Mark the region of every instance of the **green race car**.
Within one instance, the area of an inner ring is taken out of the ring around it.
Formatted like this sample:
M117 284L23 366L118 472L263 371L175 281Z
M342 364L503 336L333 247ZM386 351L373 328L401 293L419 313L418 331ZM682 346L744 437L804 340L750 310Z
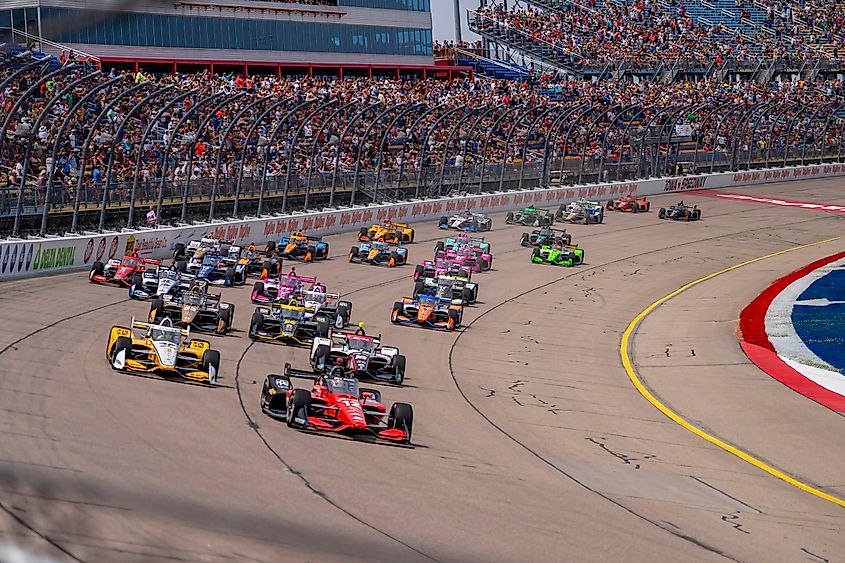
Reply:
M539 247L552 245L556 243L571 244L571 234L567 233L565 229L556 229L549 227L544 227L534 230L530 233L523 233L521 239L520 244L524 247L535 246Z
M551 210L533 207L532 205L515 212L508 212L506 218L506 224L520 224L526 226L532 226L536 227L549 226L554 223L554 214Z
M573 266L583 264L584 260L584 250L573 245L558 244L546 245L532 248L531 261L535 263L543 263L561 266Z

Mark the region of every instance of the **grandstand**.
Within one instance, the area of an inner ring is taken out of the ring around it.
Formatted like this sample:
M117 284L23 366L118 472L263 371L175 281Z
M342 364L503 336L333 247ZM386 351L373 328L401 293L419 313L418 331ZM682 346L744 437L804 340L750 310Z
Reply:
M780 73L765 80L749 80L756 75L723 72L730 67L729 48L735 64L762 72L767 54L757 48L742 55L726 28L708 28L706 43L690 41L683 57L669 65L659 49L678 49L675 40L700 30L685 11L671 38L654 31L653 52L641 51L636 37L626 45L604 40L604 32L661 20L665 5L639 3L635 8L596 3L574 9L572 4L525 8L481 7L476 13L494 19L513 49L517 36L556 47L542 56L551 60L566 46L566 65L513 61L512 53L489 38L476 44L437 45L437 64L382 73L372 66L350 73L340 57L322 72L312 65L307 72L283 72L284 62L263 73L250 65L191 66L180 62L147 66L140 59L122 70L93 52L41 38L27 45L5 42L0 63L0 117L5 134L0 139L0 234L46 234L143 226L149 210L163 223L253 215L507 189L631 180L636 178L841 161L845 129L845 91L840 81L825 73ZM558 32L542 36L553 27L546 19L549 15L602 37L573 43L573 36ZM815 46L810 61L838 64ZM597 9L615 16L597 28ZM706 60L725 50L722 60Z

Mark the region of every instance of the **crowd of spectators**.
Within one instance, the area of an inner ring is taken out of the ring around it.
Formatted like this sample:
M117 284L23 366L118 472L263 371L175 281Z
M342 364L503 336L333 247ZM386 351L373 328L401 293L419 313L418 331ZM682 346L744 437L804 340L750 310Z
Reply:
M0 117L8 120L0 159L6 190L17 190L24 174L36 204L43 201L51 173L54 169L52 204L67 205L77 201L126 200L135 184L140 200L148 200L162 185L164 196L180 195L190 182L192 194L216 184L217 194L232 193L244 181L243 192L256 187L264 176L271 182L290 176L295 185L307 181L326 182L336 170L347 182L354 173L395 178L402 172L413 176L423 171L467 169L522 161L543 162L547 144L551 156L607 161L635 160L632 139L641 139L644 126L670 108L690 107L674 118L693 127L692 139L703 153L759 148L760 140L771 138L778 153L804 142L806 130L812 142L830 147L841 141L842 120L811 120L806 107L843 99L843 88L840 82L760 84L755 82L725 84L715 80L672 84L616 82L555 82L547 76L539 83L477 79L434 80L284 78L211 73L154 75L107 72L71 87L88 69L67 64L65 74L44 81L41 66L21 74L0 93ZM577 106L588 107L572 121L571 134L549 143L556 117ZM749 109L762 107L757 128L741 127ZM788 116L806 120L787 132L778 130ZM34 93L21 102L22 93L37 84ZM715 115L727 117L717 130ZM554 104L541 88L553 94Z
M806 35L805 29L809 29L812 36L807 40L811 43L818 42L831 43L838 52L845 38L845 12L841 3L837 2L824 2L820 0L759 0L766 10L766 26L778 32L796 36Z
M819 37L796 30L781 30L771 35L761 31L752 35L729 29L725 24L702 25L689 16L682 0L665 3L649 0L638 0L628 3L603 2L599 4L591 0L588 5L566 2L552 3L554 10L496 4L479 7L474 16L475 26L523 47L538 48L555 57L561 63L576 67L598 67L623 64L642 67L651 67L679 62L689 65L719 65L729 59L739 62L759 61L815 59L839 55L819 50ZM834 8L823 17L817 16L814 21L824 20L827 26L842 19L843 15Z

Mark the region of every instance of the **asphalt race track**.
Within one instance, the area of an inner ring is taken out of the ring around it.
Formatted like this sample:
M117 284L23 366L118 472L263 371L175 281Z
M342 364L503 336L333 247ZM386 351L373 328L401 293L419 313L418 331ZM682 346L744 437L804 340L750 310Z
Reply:
M652 198L651 214L609 213L603 225L567 227L586 252L586 265L572 268L532 265L518 238L524 227L507 227L498 215L491 233L495 271L477 275L480 303L464 313L465 328L452 334L389 324L392 301L411 291L412 266L389 269L345 262L353 234L330 236L332 260L312 265L297 264L298 274L313 274L354 301L353 317L408 356L406 387L381 386L385 402L409 401L415 408L414 448L391 447L298 432L261 414L258 399L263 377L289 361L306 368L307 350L250 341L245 333L250 316L249 287L221 290L237 306L233 334L210 339L223 356L219 388L114 373L103 358L109 326L147 315L148 303L128 301L126 289L89 285L86 272L4 283L0 293L0 538L43 554L76 561L815 561L841 561L845 554L844 508L805 492L708 443L658 412L634 387L620 361L620 337L630 321L648 305L690 281L755 257L845 234L841 214L684 194L683 200L703 207L703 221L687 224L657 220L657 207L678 201L678 194ZM773 280L816 259L845 250L845 238L765 259L706 281L668 301L643 320L632 337L632 361L642 381L655 396L693 424L800 480L838 498L845 497L843 417L781 386L748 361L736 339L738 312ZM841 179L751 187L737 192L833 204L845 204ZM409 261L427 259L442 232L431 224L419 225Z

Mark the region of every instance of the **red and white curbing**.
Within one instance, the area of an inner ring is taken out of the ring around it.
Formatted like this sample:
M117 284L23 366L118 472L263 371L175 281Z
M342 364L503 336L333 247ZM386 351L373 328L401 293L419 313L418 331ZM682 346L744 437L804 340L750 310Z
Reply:
M798 296L816 280L832 270L845 265L845 251L814 262L776 281L765 290L741 312L739 324L741 347L751 361L770 376L799 393L834 411L845 413L845 375L824 368L824 363L806 347L796 333L791 319L793 306Z

